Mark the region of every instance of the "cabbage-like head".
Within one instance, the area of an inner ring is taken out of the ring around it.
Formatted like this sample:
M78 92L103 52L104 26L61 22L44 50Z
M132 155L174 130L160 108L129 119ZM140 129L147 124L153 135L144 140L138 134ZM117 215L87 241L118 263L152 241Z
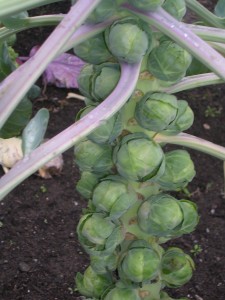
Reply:
M175 18L179 20L180 21L182 20L186 13L186 5L185 0L165 0L165 1L162 7L170 14Z
M164 155L162 150L160 146L156 143L148 138L146 135L137 133L139 134L130 134L124 137L114 151L113 158L117 168L119 174L129 180L142 182L155 179L162 175L164 171Z
M103 293L112 283L112 278L107 273L103 275L102 274L100 275L95 272L90 265L85 271L83 275L81 273L77 273L75 280L78 291L83 295L89 297L99 298Z
M112 56L112 55L109 51L106 45L103 33L99 34L86 40L78 45L74 47L74 53L80 58L86 62L93 64L100 64L109 60Z
M164 93L148 93L143 97L137 105L135 111L135 117L138 123L144 128L152 131L159 132L167 128L172 121L176 118L178 108L177 105L177 99L175 96Z
M84 198L89 199L92 197L92 194L95 187L99 181L99 176L96 174L89 172L82 172L81 177L76 186L77 191L81 194Z
M163 175L158 179L158 182L163 190L170 190L174 191L179 190L187 186L188 183L191 182L196 173L195 170L193 162L188 152L184 150L175 150L169 152L165 154L165 171Z
M152 35L150 30L148 26L144 23L133 18L128 18L122 19L114 22L109 28L106 32L106 42L108 47L111 52L119 61L123 61L129 63L136 63L140 61L143 57L149 50L151 46L152 42Z
M132 281L138 283L154 279L158 274L161 260L157 252L149 245L143 241L141 244L140 241L134 241L130 246L121 263L120 268L123 274L124 278Z
M109 172L111 172L113 166L112 157L112 149L110 146L106 145L100 145L93 142L89 140L85 140L81 142L75 147L74 155L75 153L75 161L76 163L82 171L86 171L91 172L98 174L105 174Z
M181 249L174 247L168 249L165 253L162 258L161 267L161 276L166 286L173 288L179 287L183 285L188 282L191 278L193 273L194 267L194 263L190 256L184 253Z
M148 63L148 69L151 74L157 78L165 81L176 82L182 79L185 75L187 70L191 63L192 57L189 53L173 41L169 40L163 40L159 45L152 50L149 56Z
M106 1L102 1L89 16L86 20L85 22L89 24L95 24L103 21L108 19L110 17L115 13L116 13L117 8L117 4L115 0L108 0Z
M177 227L181 226L183 219L183 213L178 200L171 196L166 194L158 194L160 195L151 196L149 199L142 203L138 211L138 224L141 229L146 232L152 235L157 236L168 237L176 233Z
M141 0L143 1L137 0L128 0L129 3L136 7L140 9L147 10L155 10L159 7L164 3L164 0Z

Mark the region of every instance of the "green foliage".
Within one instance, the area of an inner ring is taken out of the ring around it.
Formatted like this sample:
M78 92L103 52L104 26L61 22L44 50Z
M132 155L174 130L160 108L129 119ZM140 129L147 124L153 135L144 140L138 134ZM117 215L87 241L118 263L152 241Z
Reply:
M129 3L136 7L140 9L149 10L156 10L157 8L163 4L164 0L141 0L143 1L135 0L128 0Z

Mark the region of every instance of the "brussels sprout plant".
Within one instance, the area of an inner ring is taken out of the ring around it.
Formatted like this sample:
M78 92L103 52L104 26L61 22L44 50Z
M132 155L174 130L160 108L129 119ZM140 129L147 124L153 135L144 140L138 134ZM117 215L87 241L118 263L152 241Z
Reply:
M194 231L199 221L198 210L195 203L186 199L178 199L168 193L185 189L195 175L195 167L187 150L181 149L166 151L165 144L174 144L201 151L225 161L225 148L184 132L190 128L194 120L194 113L186 100L177 98L177 92L207 85L225 82L224 21L224 1L220 0L215 9L216 14L211 13L195 0L109 0L71 0L71 10L65 15L30 18L25 10L61 0L30 0L24 1L14 0L10 2L0 0L0 164L12 168L0 180L0 199L4 198L12 189L50 160L74 145L74 159L81 172L81 177L77 184L77 189L88 202L77 228L78 240L90 257L90 264L83 274L78 273L76 277L76 287L84 299L103 300L172 300L165 288L178 288L189 281L195 268L192 258L177 247L168 247L166 242ZM37 88L34 84L53 58L71 49L85 62L77 79L79 91L84 97L85 107L78 113L75 123L48 141L43 143L49 115L42 110L31 120L31 97ZM58 25L34 56L18 67L9 49L9 43L17 32L34 26ZM185 24L183 19L188 9L194 11L205 26ZM10 148L9 143L17 138L19 156L12 165L7 154ZM198 67L193 68L193 62L198 62ZM220 51L215 50L220 46Z

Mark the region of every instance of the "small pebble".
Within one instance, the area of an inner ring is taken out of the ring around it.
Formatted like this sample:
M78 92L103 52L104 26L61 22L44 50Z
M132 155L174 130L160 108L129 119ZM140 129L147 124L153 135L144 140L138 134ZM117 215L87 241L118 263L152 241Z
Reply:
M206 123L204 124L203 125L204 129L209 130L211 129L210 125Z
M19 267L20 271L24 272L28 272L30 270L30 266L26 263L25 262L21 262L20 264L19 262Z
M210 229L208 228L206 228L206 232L209 233L210 231Z

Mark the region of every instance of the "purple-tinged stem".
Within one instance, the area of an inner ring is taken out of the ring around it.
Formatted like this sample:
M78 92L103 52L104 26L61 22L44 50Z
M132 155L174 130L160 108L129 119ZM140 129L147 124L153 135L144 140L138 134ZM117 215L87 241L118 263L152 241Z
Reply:
M25 179L39 169L43 165L54 157L70 148L71 147L108 119L122 107L132 94L132 93L135 88L139 75L140 67L141 63L131 65L123 63L121 66L121 76L117 86L111 94L107 97L105 101L100 104L92 111L77 122L66 129L47 142L43 144L33 151L30 155L25 157L20 161L6 174L0 179L0 200Z
M179 145L194 149L213 156L222 160L225 160L225 147L221 146L205 140L189 134L184 133L180 133L180 134L173 136L168 136L161 134L157 134L154 138L155 141L159 143L166 143Z
M0 85L0 128L3 126L7 119L34 82L35 82L45 69L48 64L60 51L60 50L87 17L94 9L101 0L78 0L66 16L40 48L38 52L25 63L8 76Z
M155 27L175 41L203 63L220 77L225 80L225 58L195 34L191 30L187 28L185 24L178 21L165 11L164 9L160 8L153 12L140 10L135 8L130 5L122 5L126 8L143 19L147 22Z

